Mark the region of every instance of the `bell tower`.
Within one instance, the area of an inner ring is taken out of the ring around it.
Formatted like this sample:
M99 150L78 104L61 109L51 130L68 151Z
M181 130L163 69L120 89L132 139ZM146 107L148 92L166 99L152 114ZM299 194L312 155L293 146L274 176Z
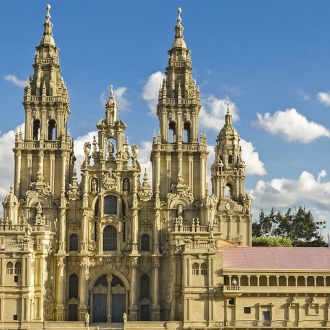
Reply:
M245 176L245 163L242 159L242 152L240 144L240 137L237 131L232 124L232 117L228 103L224 126L220 131L216 141L215 154L215 161L211 168L212 193L218 197L219 202L218 209L218 213L225 239L230 240L243 245L252 245L252 240L251 230L252 212L251 208L252 201L249 195L244 190Z
M180 15L182 9L178 8L178 14L177 23L175 27L175 38L171 48L168 52L168 65L165 73L166 77L160 87L157 108L157 115L159 119L160 129L158 137L154 135L151 159L153 166L153 191L159 190L161 199L165 199L169 192L178 191L188 188L195 199L200 199L204 197L206 193L206 172L207 150L206 137L202 136L198 137L198 115L201 107L200 98L200 91L192 77L192 71L193 71L190 52L186 45L183 34L183 28Z
M52 31L53 25L50 20L50 5L47 5L46 19L44 23L44 32L39 44L36 49L33 66L34 72L24 89L25 130L24 135L20 132L16 134L14 151L15 155L15 166L14 193L19 199L24 197L33 182L43 181L48 183L52 196L59 199L67 187L69 177L72 177L74 160L72 140L67 130L67 123L70 112L68 92L62 77L58 54L60 49L55 45Z

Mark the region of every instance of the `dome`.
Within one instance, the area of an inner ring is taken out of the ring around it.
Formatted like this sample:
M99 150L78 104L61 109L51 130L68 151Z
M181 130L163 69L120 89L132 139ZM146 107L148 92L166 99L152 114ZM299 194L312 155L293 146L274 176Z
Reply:
M9 195L6 196L3 203L4 206L8 206L18 204L18 198L14 195L13 191L13 187L11 185L10 190L10 191Z
M180 47L181 48L187 48L185 41L184 42L183 38L176 38L173 43L172 46L172 48Z
M55 42L53 37L51 35L47 34L43 36L40 41L40 44L49 45L55 46Z

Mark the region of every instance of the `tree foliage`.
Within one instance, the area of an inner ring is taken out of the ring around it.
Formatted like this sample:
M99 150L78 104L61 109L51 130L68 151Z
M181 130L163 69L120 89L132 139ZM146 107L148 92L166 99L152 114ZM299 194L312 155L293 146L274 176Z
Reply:
M262 209L260 212L258 221L252 224L252 234L254 238L264 237L272 238L270 237L279 238L285 238L292 242L292 246L325 246L324 238L319 235L317 227L312 214L309 210L305 210L305 208L300 207L295 213L290 209L284 214L279 211L276 213L273 207L267 216ZM253 243L260 244L276 244L270 240L254 240ZM277 245L266 245L269 246L279 246ZM279 245L283 247L288 245Z
M252 244L254 246L260 246L279 247L292 247L292 243L290 239L289 238L281 237L273 237L275 236L269 237L265 236L261 236L259 237L253 237Z

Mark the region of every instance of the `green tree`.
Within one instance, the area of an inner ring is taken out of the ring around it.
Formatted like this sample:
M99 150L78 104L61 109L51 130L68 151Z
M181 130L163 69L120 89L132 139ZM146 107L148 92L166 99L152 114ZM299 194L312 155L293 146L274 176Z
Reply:
M284 247L292 247L292 243L290 239L289 238L281 237L276 237L272 236L272 237L261 236L259 237L253 237L252 244L254 246L264 246L275 247L279 247L283 246Z
M324 239L318 234L316 223L314 222L314 218L311 212L300 206L294 214L290 208L284 215L280 211L276 212L273 207L268 216L262 209L260 212L258 221L253 223L252 228L252 234L254 238L261 237L265 237L286 238L292 242L292 246L326 246ZM260 240L266 244L276 244L268 240ZM262 244L255 240L254 240L253 244ZM269 246L277 246L275 245L266 245Z

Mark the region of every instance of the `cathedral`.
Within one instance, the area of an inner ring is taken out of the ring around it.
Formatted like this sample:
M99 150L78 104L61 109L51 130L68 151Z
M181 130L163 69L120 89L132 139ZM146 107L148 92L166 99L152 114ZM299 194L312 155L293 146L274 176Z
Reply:
M16 133L14 147L14 181L3 203L3 216L0 220L0 326L4 329L200 329L329 329L330 322L330 248L252 248L252 200L244 190L245 168L238 131L233 127L229 104L224 125L217 135L214 164L207 169L207 139L205 134L199 135L198 115L201 108L200 91L192 75L192 58L184 39L179 8L174 38L165 70L166 77L159 89L157 111L160 134L153 136L151 154L152 174L140 169L137 145L128 143L125 124L120 118L120 112L111 87L104 115L96 125L98 132L93 141L84 143L84 160L81 166L82 180L77 179L73 141L67 126L70 110L68 91L62 76L59 61L59 50L54 40L48 4L43 35L36 49L32 74L24 90L25 131ZM207 184L207 173L211 169L211 190Z

